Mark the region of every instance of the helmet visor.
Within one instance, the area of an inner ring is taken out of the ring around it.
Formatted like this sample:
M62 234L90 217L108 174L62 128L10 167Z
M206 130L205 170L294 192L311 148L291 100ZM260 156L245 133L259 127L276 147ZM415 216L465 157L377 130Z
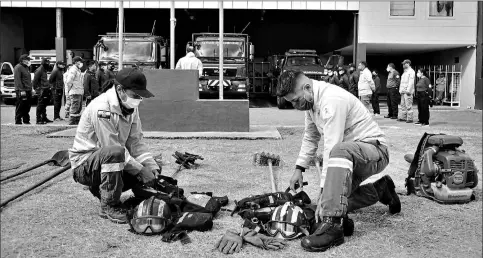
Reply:
M283 238L288 239L293 239L299 236L301 233L298 226L295 225L290 223L284 222L273 221L269 221L267 224L267 234L273 237L277 236L277 234L280 234Z
M134 230L139 233L146 234L156 234L162 232L166 229L167 223L165 219L158 217L153 217L155 216L151 217L146 217L134 218L131 220L131 224Z

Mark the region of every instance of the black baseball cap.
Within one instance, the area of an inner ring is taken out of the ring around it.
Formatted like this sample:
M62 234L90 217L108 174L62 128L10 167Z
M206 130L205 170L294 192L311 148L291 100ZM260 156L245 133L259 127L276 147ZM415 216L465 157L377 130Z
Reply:
M20 56L19 60L21 61L26 60L30 60L28 61L33 60L26 54L24 54Z
M132 68L124 68L118 72L115 79L126 89L129 89L133 91L137 94L144 98L154 97L154 95L146 89L147 81L145 76L140 70Z
M100 61L99 64L99 66L105 66L108 64L106 62L102 61Z
M79 62L83 62L83 59L81 57L77 56L74 57L72 62L75 64L75 63L81 61Z

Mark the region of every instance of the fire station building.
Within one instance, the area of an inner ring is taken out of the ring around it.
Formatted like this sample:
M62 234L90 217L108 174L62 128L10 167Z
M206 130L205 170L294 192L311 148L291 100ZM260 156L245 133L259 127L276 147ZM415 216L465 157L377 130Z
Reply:
M387 63L394 63L401 73L403 59L410 59L414 68L425 67L430 73L431 81L436 85L436 79L444 77L444 86L439 79L439 90L443 90L442 101L452 107L482 109L482 6L482 2L436 1L382 1L378 2L352 1L241 1L223 1L224 16L223 29L225 33L246 33L255 47L255 60L264 61L271 55L282 54L289 49L315 49L323 61L333 54L343 55L345 65L366 60L370 69L377 69L380 75L384 94ZM0 1L0 61L16 64L19 56L32 50L56 49L61 41L64 49L92 49L101 35L118 31L118 1ZM219 1L174 1L176 25L175 30L175 60L184 55L184 46L195 32L219 32ZM169 39L170 33L170 8L173 1L123 1L124 13L124 31L132 33L152 33Z

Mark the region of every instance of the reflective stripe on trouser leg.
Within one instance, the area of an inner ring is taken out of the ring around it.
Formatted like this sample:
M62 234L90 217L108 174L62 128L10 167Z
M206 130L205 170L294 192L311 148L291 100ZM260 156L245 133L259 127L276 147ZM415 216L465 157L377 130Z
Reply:
M69 112L71 117L79 117L81 116L82 106L82 95L78 94L74 94L70 96L71 102L70 108L70 112Z
M119 172L111 172L101 173L101 183L100 187L101 199L101 203L111 206L114 206L120 203L120 199L123 187L122 172L118 171Z
M330 157L328 163L327 174L324 186L324 190L321 197L322 199L321 203L323 216L336 217L341 217L347 213L348 199L351 189L353 165L352 161L346 158L336 158Z

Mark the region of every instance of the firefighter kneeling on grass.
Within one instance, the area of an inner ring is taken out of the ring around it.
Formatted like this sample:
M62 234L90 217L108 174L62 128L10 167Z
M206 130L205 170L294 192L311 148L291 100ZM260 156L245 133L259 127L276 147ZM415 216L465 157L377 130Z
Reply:
M303 184L303 173L309 166L309 161L315 156L322 133L324 134L324 144L322 174L322 179L326 175L325 181L321 180L321 192L317 202L316 219L322 222L313 234L304 238L301 243L304 249L310 251L324 251L331 247L344 243L344 236L341 220L349 212L380 202L389 206L390 213L400 213L401 205L395 190L394 181L388 176L383 176L379 174L387 165L389 161L389 154L384 134L367 109L355 96L340 87L323 82L309 79L301 72L289 71L282 73L279 79L280 85L278 95L291 102L295 108L305 112L305 131L299 156L294 173L290 181L290 187L295 191L295 183Z
M138 69L127 68L118 72L114 80L106 82L103 93L92 101L86 108L80 119L73 146L69 150L69 154L75 181L89 187L90 192L100 200L100 208L99 215L117 223L127 223L126 211L122 207L120 202L121 192L131 189L136 196L136 191L142 184L150 186L161 172L160 168L147 150L147 146L143 142L143 137L138 107L143 98L147 98L155 96L146 89L146 78Z

